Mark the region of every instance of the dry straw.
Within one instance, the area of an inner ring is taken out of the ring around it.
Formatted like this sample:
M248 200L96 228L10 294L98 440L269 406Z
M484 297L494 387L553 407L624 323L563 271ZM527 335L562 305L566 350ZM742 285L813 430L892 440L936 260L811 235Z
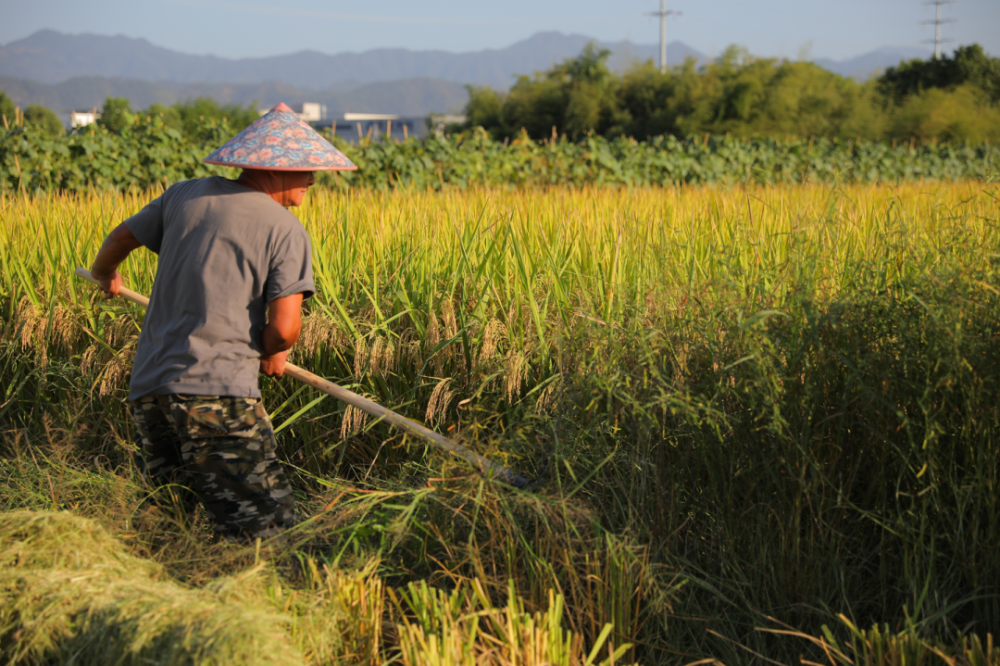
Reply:
M256 588L260 566L232 579L216 580L210 590L189 589L171 581L157 564L128 555L122 545L91 521L66 513L17 511L0 515L0 632L8 662L99 664L301 664L304 660L281 629L288 622L280 614L256 604L246 604L247 589Z

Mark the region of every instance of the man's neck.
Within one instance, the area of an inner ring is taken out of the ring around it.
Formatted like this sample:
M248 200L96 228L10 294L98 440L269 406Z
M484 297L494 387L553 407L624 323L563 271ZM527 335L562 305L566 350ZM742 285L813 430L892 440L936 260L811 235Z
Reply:
M286 205L283 200L284 198L284 189L279 177L272 172L265 172L244 170L237 179L238 183L246 187L267 195L281 205Z

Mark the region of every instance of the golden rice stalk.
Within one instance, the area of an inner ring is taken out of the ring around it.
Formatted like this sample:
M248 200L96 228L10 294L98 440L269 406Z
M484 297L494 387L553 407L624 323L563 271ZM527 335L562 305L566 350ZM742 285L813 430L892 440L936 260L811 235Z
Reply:
M416 334L415 330L409 329L403 331L400 337L398 345L399 351L399 355L398 364L408 367L421 367L423 359L422 352L423 344Z
M477 358L477 362L481 367L491 362L501 340L503 340L505 329L504 325L497 319L490 319L484 328L482 340Z
M432 352L442 340L442 332L440 322L433 309L429 314L429 318L424 338L424 350L428 353ZM448 350L444 349L435 354L432 359L432 363L433 371L436 376L441 376L446 373L444 367L445 355Z
M116 353L108 348L95 343L88 346L81 355L80 369L83 376L99 380L98 389L100 397L106 397L114 395L116 391L126 387L125 381L131 371L135 355L135 349L134 345L127 346Z
M355 379L360 381L367 364L368 352L368 346L367 341L364 337L360 337L355 340L354 355L354 371Z
M80 368L83 375L89 377L94 370L102 367L106 361L107 352L97 343L93 343L86 348L81 357Z
M507 354L504 361L504 390L506 398L508 402L513 402L520 394L522 384L526 380L528 371L528 365L526 355L515 350L511 350Z
M458 332L458 325L453 302L449 297L442 301L441 307L443 322L443 327L444 337L448 339L454 338Z
M313 355L327 344L328 340L328 327L323 325L322 318L318 315L311 315L303 318L299 337L296 343L296 352L303 353L307 356Z
M462 342L457 342L449 345L440 351L434 358L435 375L441 376L445 374L445 364L450 361L456 363L458 374L463 374L467 371L465 357L462 351ZM447 340L453 340L458 334L459 328L455 311L455 306L450 298L445 298L441 304L441 319L442 323L441 338Z
M440 380L433 390L429 400L427 409L425 415L425 421L430 427L437 421L445 420L448 407L454 395L454 391L449 391L448 387L452 381L451 377Z
M23 350L27 351L33 348L44 333L44 317L26 295L20 301L13 320L14 325L20 327L20 341ZM41 328L41 335L37 329Z
M364 428L367 422L368 416L367 412L351 405L346 405L340 433L341 440L345 439Z
M61 304L57 304L53 310L50 328L50 343L56 345L65 356L70 356L82 335L81 330L72 311Z
M125 388L125 379L130 375L135 355L135 347L129 346L118 353L105 365L101 374L101 380L99 391L100 397L106 397L114 395L116 391Z
M104 329L104 340L110 347L117 348L129 343L135 344L138 340L139 332L134 320L130 317L124 316L118 316Z
M381 377L386 377L393 368L395 359L395 346L393 342L390 338L383 336L375 336L370 349L368 361L368 370L371 375Z
M540 412L546 412L553 408L556 402L556 397L561 384L561 377L557 377L548 384L540 393L536 401L535 406L536 410Z
M25 345L25 335L29 335L28 340L30 342L30 336L37 318L36 308L27 295L23 296L19 301L13 318L11 320L12 323L20 327L20 332L22 345Z
M441 340L441 333L440 324L435 313L433 311L430 313L424 339L425 345L428 351L432 350Z
M316 313L304 318L300 336L295 346L295 350L307 357L315 355L331 348L345 348L349 346L348 340L341 330L327 318L321 314Z

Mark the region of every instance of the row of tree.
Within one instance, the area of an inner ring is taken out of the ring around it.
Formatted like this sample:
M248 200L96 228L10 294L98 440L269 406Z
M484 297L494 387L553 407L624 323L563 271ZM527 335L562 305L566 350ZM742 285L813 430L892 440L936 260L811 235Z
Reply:
M989 57L978 44L958 48L951 57L907 61L864 83L827 71L812 63L756 58L737 46L729 48L720 58L699 68L693 58L663 74L647 60L618 75L607 66L609 52L589 44L580 55L532 76L522 76L507 93L470 85L464 130L482 127L496 140L512 139L524 131L537 141L557 133L577 140L592 133L607 137L630 137L728 135L743 137L817 137L878 140L953 140L974 143L1000 141L1000 59ZM165 126L196 142L204 139L205 128L223 121L240 130L258 118L256 106L222 105L204 97L168 106L155 104L137 114L124 98L107 99L98 124L118 133L145 117L159 117ZM0 110L8 122L31 125L53 136L64 132L60 118L46 107L33 105L20 112L0 91Z
M209 98L199 98L182 102L169 106L156 103L139 112L132 109L128 100L123 98L109 98L104 101L97 123L102 128L118 133L150 117L158 118L163 127L179 131L185 138L194 141L202 141L213 124L226 123L231 127L243 129L259 117L255 105L220 104ZM0 90L0 112L8 124L32 126L36 130L49 137L61 136L65 131L64 124L56 113L42 105L29 105L22 111Z
M952 56L905 62L864 83L838 75L811 63L757 58L737 46L729 48L721 57L699 69L693 59L662 74L651 62L639 63L621 75L611 71L606 62L611 52L590 45L577 57L531 76L521 76L508 93L472 86L466 111L468 128L483 127L496 139L514 138L523 128L534 139L543 139L555 132L577 139L592 132L604 136L630 136L639 139L661 135L687 136L708 134L781 138L788 136L881 139L955 140L975 142L1000 140L1000 59L989 57L978 44L958 48Z

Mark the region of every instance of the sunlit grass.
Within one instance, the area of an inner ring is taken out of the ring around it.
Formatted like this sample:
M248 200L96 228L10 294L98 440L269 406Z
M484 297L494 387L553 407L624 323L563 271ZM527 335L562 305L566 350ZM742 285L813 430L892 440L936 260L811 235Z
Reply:
M303 609L337 576L351 573L388 620L360 663L398 654L404 663L584 663L596 646L595 663L612 658L653 663L685 663L709 656L740 664L752 650L791 661L803 650L839 665L854 652L935 654L967 625L983 639L966 640L970 663L997 660L985 634L998 631L1000 508L996 503L1000 382L1000 222L996 184L972 183L786 187L312 192L297 214L311 233L318 295L310 303L295 361L428 424L527 475L545 472L551 481L536 495L511 494L481 482L459 463L428 455L422 446L290 382L264 382L284 458L294 469L300 504L312 519L276 559ZM99 301L91 287L72 278L73 267L89 266L104 235L158 193L94 194L0 200L1 424L13 437L4 441L5 508L67 509L100 519L139 556L160 560L171 576L195 586L247 565L247 553L228 559L224 551L142 512L143 492L130 471L131 426L121 405L142 311L125 303ZM131 288L149 294L156 271L155 255L139 249L121 269ZM825 623L840 637L837 650L772 632L783 624L815 639ZM915 617L902 634L852 629L901 619ZM373 616L358 612L343 627L370 624ZM309 641L293 639L309 655Z

